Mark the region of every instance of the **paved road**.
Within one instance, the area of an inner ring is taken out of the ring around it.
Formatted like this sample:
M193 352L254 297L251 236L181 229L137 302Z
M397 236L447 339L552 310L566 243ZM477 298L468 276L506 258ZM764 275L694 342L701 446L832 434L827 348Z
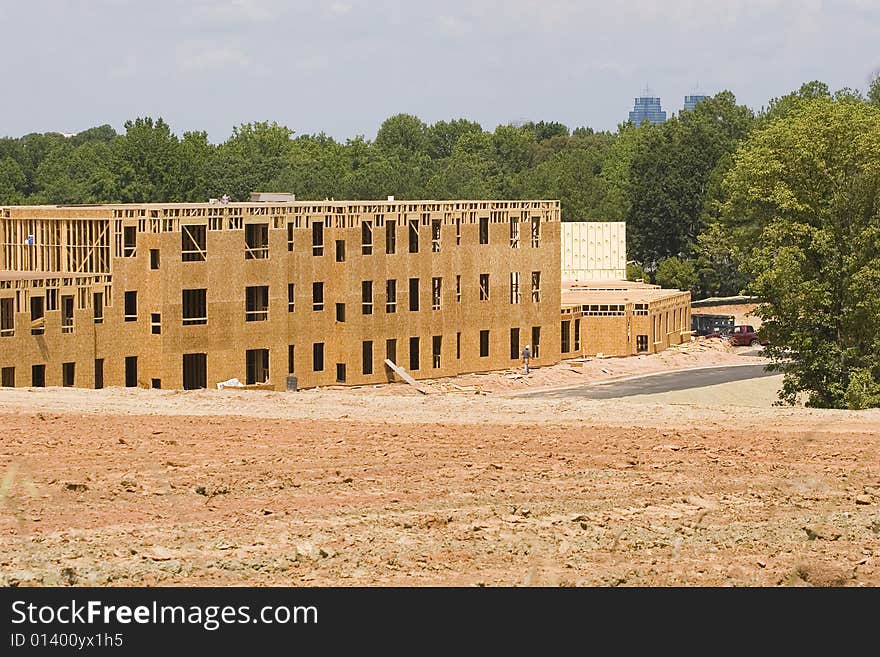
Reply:
M687 371L664 373L616 382L612 382L553 391L539 392L523 396L537 398L566 398L581 397L593 399L611 399L646 394L653 394L708 386L737 381L777 375L777 372L768 372L762 364L742 366L726 366Z

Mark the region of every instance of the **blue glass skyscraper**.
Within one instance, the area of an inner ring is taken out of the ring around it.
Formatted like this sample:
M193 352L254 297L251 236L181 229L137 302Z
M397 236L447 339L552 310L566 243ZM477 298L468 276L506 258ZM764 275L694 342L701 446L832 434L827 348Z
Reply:
M691 95L685 96L684 103L684 110L693 110L698 102L708 99L709 97L705 95Z
M643 96L645 97L636 97L633 111L629 112L629 120L635 124L639 125L646 120L655 125L662 123L667 119L666 112L662 110L660 97Z

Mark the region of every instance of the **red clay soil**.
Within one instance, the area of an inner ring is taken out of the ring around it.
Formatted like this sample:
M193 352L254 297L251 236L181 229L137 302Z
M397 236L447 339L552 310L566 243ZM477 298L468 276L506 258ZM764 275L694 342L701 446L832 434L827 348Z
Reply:
M369 390L274 393L246 393L47 389L0 393L0 568L1 585L424 585L751 586L758 585L875 586L880 584L880 418L876 412L842 414L796 409L680 409L612 401L566 400L536 411L534 402L489 395L384 395L378 403Z

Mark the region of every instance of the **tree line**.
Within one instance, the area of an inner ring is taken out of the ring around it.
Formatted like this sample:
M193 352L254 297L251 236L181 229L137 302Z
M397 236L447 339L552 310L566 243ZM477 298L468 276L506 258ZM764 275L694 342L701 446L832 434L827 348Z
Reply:
M290 191L299 199L454 198L559 198L564 221L627 221L629 276L691 291L696 298L747 293L758 295L771 355L786 374L783 400L793 402L804 392L810 405L855 408L880 405L880 79L875 78L865 94L851 88L832 92L824 82L810 82L755 111L738 103L732 92L723 91L659 125L623 123L612 133L548 122L500 125L490 132L474 121L458 119L427 124L415 116L400 113L385 120L373 141L360 136L340 142L324 134L300 135L278 123L258 122L239 125L225 142L212 145L204 131L176 135L164 120L142 117L125 123L122 135L106 124L72 136L50 133L0 139L0 204L44 204L199 201L224 195L245 201L252 191Z
M186 132L179 137L163 119L141 118L126 122L121 135L108 125L92 128L69 138L55 132L0 139L0 203L8 204L202 201L225 193L235 200L246 200L252 191L291 191L300 199L371 199L394 195L400 198L521 198L538 196L563 199L573 220L603 220L608 213L623 218L607 197L601 174L603 160L616 135L545 122L498 126L492 133L484 130L478 123L463 119L439 121L429 126L413 115L399 114L384 121L373 141L360 136L340 142L324 134L297 135L289 127L267 122L248 123L234 128L230 137L221 144L210 144L206 132Z

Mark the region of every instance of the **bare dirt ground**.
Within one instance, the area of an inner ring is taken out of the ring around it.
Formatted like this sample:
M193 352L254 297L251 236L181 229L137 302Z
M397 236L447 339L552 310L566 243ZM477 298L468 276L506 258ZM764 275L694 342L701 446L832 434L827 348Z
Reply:
M424 397L405 385L302 392L0 389L0 555L0 585L642 585L757 585L880 586L880 411L850 412L579 399L536 401L506 394L515 387L572 384L563 364L555 381L547 367L538 382L506 378L505 373L433 382ZM608 377L627 371L669 366L658 358L591 361L584 366ZM695 367L738 356L720 348L663 356ZM571 372L577 383L594 375Z

